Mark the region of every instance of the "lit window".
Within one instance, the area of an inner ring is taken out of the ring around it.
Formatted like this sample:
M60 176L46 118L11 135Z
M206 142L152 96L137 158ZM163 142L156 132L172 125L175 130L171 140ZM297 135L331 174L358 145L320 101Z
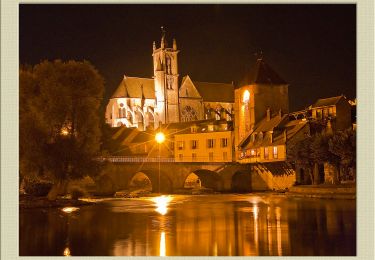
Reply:
M256 153L257 152L253 149L251 149L250 153L251 157L255 157Z
M214 148L214 143L215 145L214 139L207 139L207 147L210 148Z
M248 103L250 98L250 92L247 90L245 90L243 94L243 98L242 99L243 103Z
M192 140L191 143L191 149L197 149L198 145L198 141L196 140Z
M227 147L228 145L228 139L226 138L221 138L221 147Z
M184 148L184 141L178 141L177 144L177 149L179 150L183 150Z
M278 150L277 146L274 146L273 149L273 158L277 159L278 157Z
M265 147L264 150L264 159L269 159L269 151L268 147Z

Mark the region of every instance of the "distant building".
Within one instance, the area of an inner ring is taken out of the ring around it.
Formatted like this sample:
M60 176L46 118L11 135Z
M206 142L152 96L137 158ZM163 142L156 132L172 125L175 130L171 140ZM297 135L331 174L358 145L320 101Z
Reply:
M153 44L153 78L145 78L124 76L122 80L107 104L105 116L106 122L113 127L122 126L139 128L137 130L144 131L150 129L156 129L161 124L165 124L199 120L214 118L218 120L222 119L231 120L233 116L234 90L233 84L201 82L192 81L189 76L185 76L180 86L178 66L178 53L177 44L175 38L171 47L169 47L163 30L160 46L158 49L155 42Z
M341 96L319 99L312 105L307 108L307 109L290 113L291 118L298 119L305 119L312 123L316 125L320 125L322 130L333 131L341 131L355 126L356 122L356 102L351 101L347 99L343 94Z
M306 121L300 120L289 120L288 114L277 113L276 115L272 115L268 109L266 117L262 119L239 145L240 152L238 156L238 162L243 163L264 163L286 161L287 157L286 155L287 147L290 143L294 143L306 137L309 132L309 129Z

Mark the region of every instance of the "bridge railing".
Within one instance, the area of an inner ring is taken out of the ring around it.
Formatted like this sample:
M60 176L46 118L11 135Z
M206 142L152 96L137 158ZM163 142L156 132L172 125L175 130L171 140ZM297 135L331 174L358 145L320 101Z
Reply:
M114 163L127 163L125 162L134 163L139 163L148 162L146 163L155 162L175 162L175 159L170 157L140 157L122 156L101 156L103 157L98 157L97 160L102 161L108 161Z

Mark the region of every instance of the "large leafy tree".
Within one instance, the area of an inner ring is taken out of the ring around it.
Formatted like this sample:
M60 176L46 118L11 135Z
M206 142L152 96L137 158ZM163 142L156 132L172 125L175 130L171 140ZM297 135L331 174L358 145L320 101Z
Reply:
M52 62L45 61L32 67L21 67L20 72L20 167L21 175L27 175L33 173L49 177L56 182L60 182L96 173L96 164L93 158L99 153L101 135L99 107L102 100L104 89L104 82L102 77L94 67L87 61L80 62L74 61L64 62L57 60Z
M287 152L287 158L289 162L295 163L309 170L308 172L310 175L311 180L314 180L314 176L312 175L312 171L314 163L311 159L311 153L313 152L311 148L311 145L313 141L313 137L309 136L307 136L307 137L289 146Z
M333 154L340 158L340 163L343 169L349 169L353 174L355 179L356 159L356 132L352 129L348 129L348 130L335 133L329 141L329 151ZM348 173L347 170L343 172Z

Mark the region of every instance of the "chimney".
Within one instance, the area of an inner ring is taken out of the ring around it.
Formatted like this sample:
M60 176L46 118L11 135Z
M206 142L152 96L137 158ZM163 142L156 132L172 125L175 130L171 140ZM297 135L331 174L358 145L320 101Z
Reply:
M283 137L285 144L287 140L287 131L286 128L283 132Z
M270 121L271 117L271 110L269 106L267 109L267 113L266 111L267 115L267 121Z

